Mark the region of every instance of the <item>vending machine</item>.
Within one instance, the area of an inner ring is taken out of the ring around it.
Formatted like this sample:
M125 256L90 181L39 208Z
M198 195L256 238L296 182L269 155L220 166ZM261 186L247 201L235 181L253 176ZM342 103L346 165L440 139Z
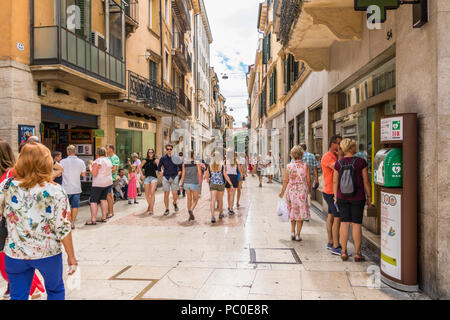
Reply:
M381 118L381 139L380 144L382 149L377 152L374 161L374 183L381 186L380 206L381 210L381 278L383 282L390 286L403 291L418 291L417 264L417 174L418 169L417 148L417 114L399 114Z

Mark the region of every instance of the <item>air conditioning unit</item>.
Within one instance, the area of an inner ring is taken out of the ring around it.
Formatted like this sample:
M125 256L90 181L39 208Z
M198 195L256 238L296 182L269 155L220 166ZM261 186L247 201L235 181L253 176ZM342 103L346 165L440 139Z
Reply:
M106 42L104 36L96 31L92 32L91 33L91 43L92 43L101 50L106 50Z

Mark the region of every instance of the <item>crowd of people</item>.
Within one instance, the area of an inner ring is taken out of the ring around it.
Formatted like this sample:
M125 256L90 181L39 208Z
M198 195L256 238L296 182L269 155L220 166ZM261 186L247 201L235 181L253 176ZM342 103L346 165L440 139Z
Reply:
M148 150L145 158L139 159L138 153L133 153L127 163L127 168L122 168L113 144L97 148L95 160L87 164L76 156L76 148L72 144L66 148L67 157L63 159L61 152L52 152L38 141L38 137L31 137L20 146L17 161L9 144L0 139L0 187L2 222L0 229L5 244L0 253L0 270L3 277L9 284L5 297L9 296L13 299L27 299L31 296L47 291L48 299L64 299L65 294L62 271L62 246L67 251L69 273L75 272L77 264L73 247L71 233L75 226L82 191L80 177L87 175L88 169L92 177L89 202L91 218L84 224L88 226L104 223L114 216L114 201L125 200L131 205L136 204L143 184L147 206L146 214L154 215L155 196L159 182L164 194L165 217L170 214L170 197L171 193L174 213L179 212L178 199L180 195L186 196L188 221L195 221L195 211L201 194L203 181L208 182L210 193L211 224L216 223L216 209L220 220L225 218L223 199L227 189L227 217L235 216L235 204L239 210L242 186L248 174L258 175L260 188L265 175L271 184L274 173L274 159L270 151L265 159L236 152L232 149L226 150L226 155L215 151L210 158L202 159L191 152L187 155L174 153L174 145L165 145L165 154L159 159L153 149ZM354 261L365 261L361 251L361 226L365 205L371 205L371 194L366 159L356 156L356 142L336 135L331 138L328 152L322 157L320 165L315 155L307 152L306 145L295 146L291 151L292 160L287 166L280 197L286 199L291 225L291 238L295 241L302 241L301 233L304 220L308 222L311 217L309 195L319 187L319 172L324 173L323 197L328 206L327 231L328 238L327 249L345 261L352 255L347 250L351 224L355 250ZM34 273L37 268L45 279L45 288ZM99 204L101 213L98 218Z
M356 142L348 138L343 139L338 134L330 138L329 151L322 157L320 165L315 155L307 152L306 145L296 146L291 150L292 161L288 166L284 177L282 190L278 197L283 198L285 196L292 228L291 233L292 240L302 241L301 232L304 221L309 221L310 217L309 195L319 187L318 174L320 169L323 173L324 184L323 189L323 198L327 204L328 214L326 225L328 239L327 248L332 254L341 256L343 261L347 261L351 254L347 251L349 235L351 225L352 233L355 249L354 262L360 262L366 260L361 252L362 232L361 228L365 206L372 206L371 192L368 174L368 165L366 159L357 155Z

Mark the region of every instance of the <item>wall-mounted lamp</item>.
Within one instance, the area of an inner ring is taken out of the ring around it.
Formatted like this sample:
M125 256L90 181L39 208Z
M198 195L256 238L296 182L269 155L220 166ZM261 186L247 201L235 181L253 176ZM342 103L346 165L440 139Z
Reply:
M145 57L145 58L147 61L150 60L151 55L150 51L146 51L145 55L138 55L138 60L137 62L140 63L140 59L139 57Z

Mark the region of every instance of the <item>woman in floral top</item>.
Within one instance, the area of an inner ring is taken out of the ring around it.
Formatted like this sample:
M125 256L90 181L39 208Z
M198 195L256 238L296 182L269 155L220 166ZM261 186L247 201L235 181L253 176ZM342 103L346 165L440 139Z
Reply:
M308 196L311 184L311 179L308 164L302 162L303 150L300 146L295 146L291 151L291 156L295 162L288 165L284 180L283 187L279 197L282 199L287 188L286 198L288 207L290 214L290 218L292 227L291 240L301 241L302 239L300 235L304 219L305 220L310 220L310 210L308 200ZM297 225L297 234L295 230Z
M9 280L12 300L27 300L35 269L39 270L44 279L46 289L49 300L64 300L65 292L63 279L62 242L68 256L69 274L74 274L77 263L74 253L71 234L70 206L67 195L60 185L52 182L53 161L49 149L39 143L29 143L24 146L20 154L15 168L16 174L14 180L6 180L0 184L0 196L6 200L3 215L7 222L8 236L4 247L6 272Z

